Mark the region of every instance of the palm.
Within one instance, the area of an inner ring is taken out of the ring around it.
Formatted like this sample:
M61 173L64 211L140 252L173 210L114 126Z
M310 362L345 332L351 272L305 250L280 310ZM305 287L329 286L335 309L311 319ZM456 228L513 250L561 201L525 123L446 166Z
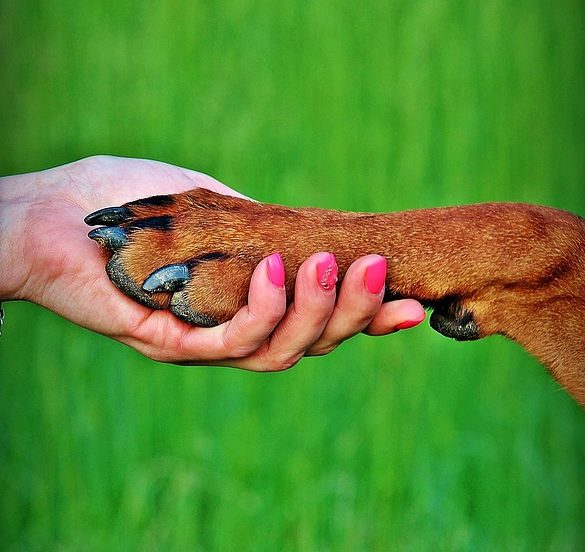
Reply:
M164 350L176 350L188 334L191 339L205 331L198 328L192 328L165 311L153 311L136 303L114 290L104 271L104 255L87 236L88 230L83 221L85 214L102 207L121 204L130 200L158 194L180 192L200 185L225 193L236 194L234 191L205 175L165 164L142 160L99 157L85 161L82 166L75 164L62 168L70 176L71 187L58 194L59 200L52 199L35 206L35 227L33 231L33 243L43 254L47 269L45 273L47 281L43 288L43 304L74 322L92 330L117 338L157 358L164 358Z

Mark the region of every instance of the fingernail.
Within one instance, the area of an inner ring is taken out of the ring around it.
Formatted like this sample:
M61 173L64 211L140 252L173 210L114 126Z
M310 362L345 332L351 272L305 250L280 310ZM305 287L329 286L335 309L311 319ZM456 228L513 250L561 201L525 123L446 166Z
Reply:
M334 288L337 282L338 272L338 267L334 255L330 253L324 255L322 260L317 263L317 276L318 282L322 289L327 290Z
M281 255L278 253L274 253L267 258L267 269L268 277L272 284L278 287L283 287L285 282L285 273L283 261Z
M401 323L395 326L395 329L398 330L408 329L413 327L421 323L424 319L423 317L422 319L414 320L408 320Z
M387 268L387 259L381 256L378 260L366 268L365 275L365 285L369 292L376 295L380 294L385 284Z

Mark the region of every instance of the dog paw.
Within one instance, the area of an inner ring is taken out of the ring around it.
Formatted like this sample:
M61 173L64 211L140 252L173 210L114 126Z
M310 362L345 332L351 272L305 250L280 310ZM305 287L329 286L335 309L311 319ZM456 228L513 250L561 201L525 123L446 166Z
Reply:
M182 194L157 196L99 210L85 217L86 224L99 227L90 231L88 235L112 255L105 266L108 277L123 293L140 303L154 309L168 309L178 317L194 325L207 327L216 325L229 319L246 303L248 286L254 268L261 259L275 251L269 239L246 239L246 231L258 216L258 204L246 200L220 195L204 189L198 189Z
M433 305L433 312L430 318L430 324L433 329L444 336L452 338L459 341L466 341L475 340L480 338L480 332L477 324L471 311L466 309L459 301L448 298Z

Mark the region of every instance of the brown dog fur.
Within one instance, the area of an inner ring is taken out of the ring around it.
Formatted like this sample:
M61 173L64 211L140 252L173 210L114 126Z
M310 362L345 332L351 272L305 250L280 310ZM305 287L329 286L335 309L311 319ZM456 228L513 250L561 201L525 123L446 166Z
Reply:
M117 253L130 277L140 285L154 271L164 265L194 260L191 277L184 290L193 309L221 322L230 319L245 302L251 274L260 260L274 252L281 252L285 264L287 296L291 301L297 269L308 256L320 250L335 253L341 279L352 262L360 256L377 252L388 259L387 285L388 297L408 297L416 299L447 316L472 320L471 333L453 337L474 339L500 333L517 342L540 360L581 405L585 406L585 220L565 211L527 204L495 203L379 214L354 213L308 208L295 209L220 195L204 189L197 189L187 193L164 197L164 201L138 201L126 205L133 217L122 225L130 230L130 242ZM131 230L136 220L160 216L169 217L165 228L150 227ZM155 293L152 298L161 309L167 307L171 294Z

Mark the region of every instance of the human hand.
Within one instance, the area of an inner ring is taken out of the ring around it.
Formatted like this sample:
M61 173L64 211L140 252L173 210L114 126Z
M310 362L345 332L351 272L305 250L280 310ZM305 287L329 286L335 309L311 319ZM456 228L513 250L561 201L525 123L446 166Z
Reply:
M293 365L304 356L325 354L345 340L361 331L373 335L382 335L417 324L424 319L424 311L418 302L406 299L382 304L385 259L371 254L355 261L346 274L336 299L335 286L325 290L317 277L317 266L327 258L326 252L313 255L303 263L297 275L294 303L287 308L284 288L271 282L275 259L264 259L255 270L250 286L248 305L240 310L232 320L213 328L197 328L182 322L167 311L156 311L140 305L113 288L104 271L104 255L89 238L82 218L90 212L109 205L118 205L137 198L180 192L199 186L228 195L242 196L207 175L155 161L97 156L54 169L28 175L4 178L0 184L0 230L5 239L0 257L4 274L0 287L0 300L23 299L41 304L75 323L123 342L155 360L187 364L218 364L260 371L282 370Z

